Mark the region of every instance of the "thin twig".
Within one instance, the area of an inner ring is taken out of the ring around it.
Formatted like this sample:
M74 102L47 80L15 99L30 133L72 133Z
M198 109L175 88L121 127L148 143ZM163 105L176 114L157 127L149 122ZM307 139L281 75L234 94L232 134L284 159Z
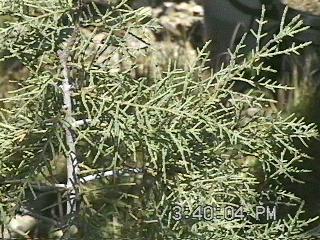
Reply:
M72 86L70 85L68 64L68 59L70 56L70 51L75 43L76 39L78 35L78 30L75 28L72 35L68 40L64 50L58 52L61 64L63 69L62 72L64 79L62 85L64 103L65 119L65 125L66 139L67 145L69 149L69 155L67 161L67 178L68 176L67 187L73 190L69 193L74 196L78 191L77 187L78 183L78 176L80 172L79 167L79 163L76 156L76 149L74 139L73 139L71 127L75 121L73 117L72 101L71 97L72 93ZM68 203L67 208L67 215L77 212L75 201L74 203L74 198L71 197Z

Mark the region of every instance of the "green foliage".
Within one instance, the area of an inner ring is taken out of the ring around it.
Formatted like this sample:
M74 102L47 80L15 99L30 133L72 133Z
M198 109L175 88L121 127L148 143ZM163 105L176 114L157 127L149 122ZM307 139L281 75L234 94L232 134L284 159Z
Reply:
M257 46L247 58L237 53L245 46L240 44L232 55L230 64L213 75L206 66L207 56L204 50L199 52L199 57L185 70L180 69L173 63L166 69L158 68L159 75L138 77L132 75L132 70L136 67L133 60L140 54L148 54L148 42L142 40L149 29L157 29L157 25L143 9L132 10L124 2L106 7L103 13L93 5L88 10L87 5L79 6L71 1L2 1L0 14L16 16L17 22L9 22L0 29L0 50L11 52L0 61L13 57L18 58L29 71L29 76L1 102L10 104L10 108L3 111L0 124L0 179L23 179L20 185L7 184L0 187L0 198L9 196L13 199L21 199L22 195L16 188L22 189L41 175L50 175L50 163L60 152L70 156L70 148L65 129L71 129L77 156L84 161L80 164L80 177L109 170L143 169L144 175L142 181L111 177L91 186L84 184L79 187L84 195L77 223L85 235L84 239L120 237L160 239L300 239L303 228L308 222L299 218L302 209L296 206L292 217L287 216L286 205L300 206L299 199L283 189L279 180L286 177L295 182L294 177L299 170L293 165L307 157L294 146L294 140L304 141L318 135L314 124L307 124L294 116L284 117L278 112L265 112L275 102L262 94L266 90L273 92L278 88L287 88L271 80L259 79L260 73L273 70L263 64L264 59L281 54L295 53L308 44L295 45L284 50L279 50L278 45L285 37L293 35L303 30L302 23L296 17L265 45L261 47L263 16L259 22L261 27L255 35L257 39ZM198 205L241 206L251 215L260 204L273 204L285 211L278 220L267 222L245 218L232 221L222 220L218 221L190 220L174 221L172 206L179 203L194 209ZM235 81L243 81L251 84L258 92L239 93L231 90ZM65 96L67 92L72 98L72 119L66 118ZM66 70L58 56L58 50L69 53ZM70 79L71 91L61 88L66 78ZM94 41L96 34L104 34L97 47ZM3 206L3 213L11 212L16 206ZM248 79L243 76L249 69L254 76Z

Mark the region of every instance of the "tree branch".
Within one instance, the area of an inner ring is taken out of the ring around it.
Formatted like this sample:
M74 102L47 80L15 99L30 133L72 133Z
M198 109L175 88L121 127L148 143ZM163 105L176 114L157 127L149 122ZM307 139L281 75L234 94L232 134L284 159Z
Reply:
M65 124L64 126L66 134L66 139L67 145L69 149L69 154L67 160L67 178L68 176L67 184L67 188L73 189L70 194L75 196L78 192L78 176L80 172L79 167L79 163L76 156L76 149L71 128L75 121L73 117L72 101L71 97L72 93L72 86L70 85L68 64L68 59L70 56L70 51L75 43L76 39L78 35L78 30L75 28L72 35L66 43L64 50L58 52L59 58L63 69L62 72L64 79L62 85L64 103L65 119ZM67 215L77 212L75 198L71 197L69 202L68 200L67 211Z

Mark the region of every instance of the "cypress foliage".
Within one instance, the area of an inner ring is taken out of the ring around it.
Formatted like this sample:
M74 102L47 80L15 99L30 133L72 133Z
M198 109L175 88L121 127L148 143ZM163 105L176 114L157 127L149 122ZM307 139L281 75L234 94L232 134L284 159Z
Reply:
M0 14L7 17L0 29L1 62L16 59L28 70L28 76L18 83L18 88L0 100L2 108L0 126L0 197L1 221L6 228L10 227L10 219L22 207L28 205L27 194L45 186L62 190L62 199L55 207L60 210L58 216L52 216L52 229L62 229L62 239L71 238L74 226L78 227L78 239L208 239L308 239L303 229L310 221L301 219L302 208L301 201L282 187L281 180L300 181L294 177L301 171L294 164L307 158L295 145L296 141L304 142L319 135L314 124L308 124L293 115L285 116L271 108L274 102L263 93L287 88L270 79L262 78L260 73L274 71L263 63L264 59L283 54L295 54L309 42L281 49L279 45L283 40L304 30L301 20L295 18L287 25L282 24L279 32L266 44L262 45L264 18L263 8L259 31L250 33L257 38L257 46L247 58L238 53L244 46L240 43L231 57L230 63L214 74L206 67L207 55L204 50L199 51L198 58L186 69L180 69L170 61L166 70L157 66L157 62L145 63L151 66L157 74L137 77L134 73L138 66L134 63L138 57L152 54L152 46L146 40L150 30L156 30L159 26L143 8L133 10L123 1L114 1L109 4L93 3L86 1L40 1L36 0L12 1L0 0ZM252 84L252 90L244 94L233 91L233 86L238 80ZM57 159L64 163L62 175L57 176ZM256 215L259 209L270 210L269 214ZM276 207L276 219L270 217ZM249 70L253 76L245 75ZM181 205L185 210L181 216Z

